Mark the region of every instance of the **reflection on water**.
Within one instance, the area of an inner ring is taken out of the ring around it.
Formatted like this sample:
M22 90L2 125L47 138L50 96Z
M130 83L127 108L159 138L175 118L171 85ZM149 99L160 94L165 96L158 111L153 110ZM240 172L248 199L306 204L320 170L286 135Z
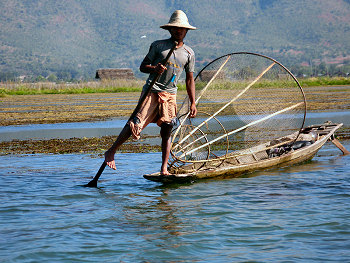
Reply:
M110 135L118 135L124 126L127 120L125 119L114 119L109 121L91 122L65 123L51 124L42 124L0 127L0 141L9 141L15 139L23 140L26 139L48 139L57 138L64 139L76 137L76 138L89 137L98 137ZM321 124L329 120L335 123L342 123L346 126L350 126L350 112L346 111L344 112L327 112L307 113L305 125ZM155 124L151 124L142 132L145 134L150 134L154 135L159 133L159 129ZM220 122L221 120L225 127L225 118L220 117Z
M350 156L340 156L340 152L332 143L327 143L312 161L301 165L258 172L244 178L202 181L195 184L164 186L143 179L141 175L160 169L160 153L134 154L117 154L117 172L107 168L99 181L99 188L80 187L89 181L100 166L101 159L82 154L60 155L20 155L0 156L0 199L0 262L248 262L282 262L322 262L326 259L335 262L348 262L350 258L349 204L350 194ZM350 149L350 141L343 141L345 147Z
M4 126L0 127L0 141L10 141L14 139L24 140L27 139L50 139L55 138L66 139L73 138L94 137L98 137L112 135L118 135L126 123L128 119L113 119L113 120L94 122L59 123L53 124L38 124L14 126ZM144 133L149 134L155 132L156 126L155 124L151 124L145 129Z

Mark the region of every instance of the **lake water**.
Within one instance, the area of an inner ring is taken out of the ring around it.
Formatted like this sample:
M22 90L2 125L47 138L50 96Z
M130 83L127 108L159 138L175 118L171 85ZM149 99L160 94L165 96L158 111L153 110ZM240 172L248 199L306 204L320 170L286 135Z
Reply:
M350 156L340 156L341 152L333 145L328 142L311 162L305 164L255 173L248 177L232 179L203 181L192 184L167 187L143 179L142 174L153 172L160 167L160 153L134 154L117 154L118 171L106 169L99 181L99 188L85 188L80 185L89 182L99 168L102 160L93 156L80 154L64 155L14 155L0 156L0 262L197 262L350 262ZM341 141L346 148L350 150L350 141Z
M118 118L119 119L112 119L107 121L89 122L66 123L46 124L37 124L14 126L0 126L0 141L10 141L14 139L24 140L27 139L48 139L57 138L64 139L76 137L76 138L87 137L99 137L109 135L118 135L124 126L127 120ZM350 126L350 111L339 111L335 112L313 112L307 113L307 116L305 125L321 124L330 120L335 123L342 123L346 126ZM143 132L143 134L159 134L159 129L157 125L151 123ZM225 126L225 121L223 118L223 123ZM198 118L195 119L199 122ZM233 119L227 119L231 121Z

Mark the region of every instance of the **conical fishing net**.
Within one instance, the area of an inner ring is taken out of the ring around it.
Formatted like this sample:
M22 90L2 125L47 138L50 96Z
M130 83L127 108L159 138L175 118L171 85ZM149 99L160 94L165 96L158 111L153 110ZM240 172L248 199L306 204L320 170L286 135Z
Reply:
M179 168L186 166L195 171L204 167L220 166L233 156L241 158L258 158L254 154L269 146L273 140L293 134L289 138L291 142L295 141L304 124L306 111L306 101L302 88L291 72L278 62L268 57L253 53L242 52L225 55L213 61L200 71L196 78L196 100L198 113L197 117L192 119L188 117L189 103L187 96L181 106L178 114L179 124L173 132L172 157L170 167L175 174Z

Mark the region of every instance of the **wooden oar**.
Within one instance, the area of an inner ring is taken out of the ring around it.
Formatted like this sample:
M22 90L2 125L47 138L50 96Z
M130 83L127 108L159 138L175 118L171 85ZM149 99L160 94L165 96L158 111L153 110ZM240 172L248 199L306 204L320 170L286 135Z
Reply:
M329 140L340 149L343 153L343 155L349 155L350 153L335 137L333 133Z
M142 104L151 90L154 85L158 80L160 78L161 74L157 74L145 91L141 96L137 105L125 126L129 125L128 122L136 116L142 105ZM100 167L97 173L93 179L87 184L84 186L89 187L97 187L97 182L102 173L107 165L105 161L104 161ZM170 57L176 48L177 44L178 44L177 41L174 41L174 45L171 49L167 55L167 56L162 64L164 66L166 65L170 58Z

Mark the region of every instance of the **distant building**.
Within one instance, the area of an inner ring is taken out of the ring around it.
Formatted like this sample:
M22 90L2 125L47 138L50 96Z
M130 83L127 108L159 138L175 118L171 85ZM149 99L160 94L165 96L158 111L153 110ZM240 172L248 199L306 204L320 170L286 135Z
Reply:
M119 79L134 80L135 78L133 71L129 68L119 68L121 69L113 68L110 68L106 69L99 69L96 71L96 75L95 78L98 79L104 80L105 79Z
M217 73L217 70L205 70L201 72L200 76L200 80L205 81L210 81L210 80L216 73L217 75L216 78L214 79L225 79L226 77L225 73L222 71L221 70L218 74Z
M18 77L18 80L21 82L23 82L27 76L26 75L22 75Z

